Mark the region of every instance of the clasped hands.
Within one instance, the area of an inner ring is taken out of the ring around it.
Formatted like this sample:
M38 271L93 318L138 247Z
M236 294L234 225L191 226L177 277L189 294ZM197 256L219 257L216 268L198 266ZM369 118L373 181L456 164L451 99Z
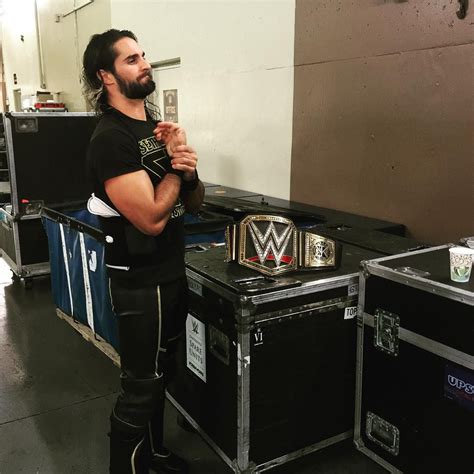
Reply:
M166 145L167 151L171 159L172 169L183 172L183 180L188 181L192 181L196 177L197 156L195 150L191 147L187 145L187 142L185 130L175 123L171 122L160 122L154 130L155 137Z

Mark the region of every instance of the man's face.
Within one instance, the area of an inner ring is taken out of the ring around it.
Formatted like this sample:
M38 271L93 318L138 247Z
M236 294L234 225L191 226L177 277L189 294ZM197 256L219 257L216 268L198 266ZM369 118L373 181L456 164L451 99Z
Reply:
M130 99L144 99L155 90L156 85L152 78L152 73L150 65L145 58L145 54L134 40L130 38L123 38L115 43L114 48L118 54L114 63L115 71L113 75L116 80L119 90L124 96Z

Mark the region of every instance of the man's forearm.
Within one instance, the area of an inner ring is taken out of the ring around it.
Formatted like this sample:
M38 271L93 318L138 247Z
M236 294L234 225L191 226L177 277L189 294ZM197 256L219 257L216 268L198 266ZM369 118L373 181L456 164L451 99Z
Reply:
M161 233L170 217L180 193L181 183L181 178L175 174L169 172L156 187L154 193L154 200L157 208L156 219L154 225L156 234Z
M194 214L199 211L203 202L205 190L202 182L198 181L196 188L192 191L186 192L183 197L184 204L187 212Z

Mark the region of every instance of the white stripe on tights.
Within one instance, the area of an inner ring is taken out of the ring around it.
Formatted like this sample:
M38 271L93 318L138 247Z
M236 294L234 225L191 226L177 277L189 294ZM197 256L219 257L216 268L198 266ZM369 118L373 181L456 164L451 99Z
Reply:
M155 375L159 378L161 378L163 374L162 373L158 374L158 361L161 342L162 313L161 308L161 294L160 287L158 284L157 289L157 306L158 310L157 314L158 320L158 330L157 349L155 359ZM149 421L148 426L151 450L153 454L155 453L153 437L151 427L151 423Z
M142 440L138 443L133 452L131 458L131 462L132 474L136 474L135 458L138 450L144 440L144 438L142 438Z
M162 374L158 374L158 363L159 353L161 342L161 337L162 319L161 296L160 286L158 284L157 289L157 305L158 311L157 315L158 319L158 332L157 347L155 359L155 375L160 378Z
M148 424L148 428L149 434L150 443L151 453L154 454L155 454L155 450L153 437L151 427L151 420Z

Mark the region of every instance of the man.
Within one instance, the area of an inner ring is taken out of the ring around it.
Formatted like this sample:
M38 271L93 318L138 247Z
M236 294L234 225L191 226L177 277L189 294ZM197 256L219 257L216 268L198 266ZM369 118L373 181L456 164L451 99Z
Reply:
M184 263L184 236L183 213L197 211L202 202L204 190L196 172L197 154L187 143L185 131L177 124L155 121L146 97L155 89L150 66L133 33L112 29L92 37L83 55L83 80L88 98L99 113L100 119L89 146L88 165L95 190L88 206L91 212L98 214L106 238L105 257L110 283L111 300L118 320L121 367L121 392L111 414L110 451L110 474L147 473L149 469L159 473L187 473L187 462L163 447L164 390L173 372L174 355L178 339L183 330L187 313L187 287Z

